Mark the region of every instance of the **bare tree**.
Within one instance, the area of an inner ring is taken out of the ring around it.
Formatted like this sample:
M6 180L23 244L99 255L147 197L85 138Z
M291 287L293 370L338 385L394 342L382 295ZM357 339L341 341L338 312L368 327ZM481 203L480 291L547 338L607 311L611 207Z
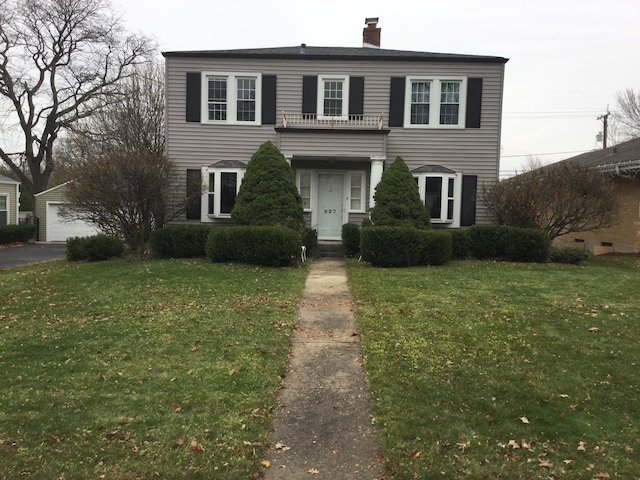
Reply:
M528 228L538 228L544 230L551 239L564 234L591 230L611 226L616 220L617 204L612 179L597 171L570 161L565 161L530 170L510 179L491 185L483 187L483 201L494 221L499 224Z
M187 199L179 197L173 189L176 172L173 163L166 157L164 149L165 129L163 72L160 65L152 63L136 70L132 76L120 84L121 103L109 105L96 114L78 123L74 132L65 140L60 158L65 160L65 175L73 180L67 187L68 206L63 210L63 215L88 221L97 225L105 232L121 235L133 249L144 250L152 230L160 227L185 211Z
M615 97L619 111L614 116L622 133L629 138L633 138L640 137L640 92L636 93L632 88L628 88L623 91L618 92Z
M7 146L0 146L0 157L20 179L32 195L45 190L56 165L54 145L62 131L72 129L81 120L120 100L117 95L119 82L130 76L132 67L146 62L155 49L147 37L127 34L108 0L0 0L0 106L8 118L14 120L21 137L21 146L14 152Z

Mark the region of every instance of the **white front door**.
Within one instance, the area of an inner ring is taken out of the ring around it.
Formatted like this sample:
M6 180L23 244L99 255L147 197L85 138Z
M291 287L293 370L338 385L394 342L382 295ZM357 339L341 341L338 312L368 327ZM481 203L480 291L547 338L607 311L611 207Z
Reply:
M344 210L344 174L334 173L320 173L318 176L318 208L317 217L318 239L337 240L341 239L341 231L343 222Z

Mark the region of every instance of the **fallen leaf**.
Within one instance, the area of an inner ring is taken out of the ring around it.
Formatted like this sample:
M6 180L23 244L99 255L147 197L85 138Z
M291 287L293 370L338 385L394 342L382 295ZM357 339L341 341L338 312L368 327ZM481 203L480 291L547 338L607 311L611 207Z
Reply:
M553 466L554 465L547 460L545 459L538 459L539 461L539 466L541 467L548 468L552 468Z
M577 448L577 451L586 451L586 443L581 441L580 441Z
M601 330L597 327L591 327L587 329L589 330L587 331L592 332L598 332Z
M569 395L565 394L560 394L559 396L562 398L569 398Z
M420 451L414 450L414 451L410 453L409 458L411 460L415 459L420 457L421 453Z
M256 441L252 442L245 441L242 443L246 446L256 447L260 447L262 445L261 442Z
M184 437L180 437L177 441L176 444L179 446L183 446L185 444L186 440Z
M599 472L595 474L594 478L599 479L606 479L610 478L610 475L606 472Z
M270 461L266 460L262 460L261 462L261 466L265 468L269 468L270 464Z
M291 449L291 447L286 446L283 444L279 442L277 443L276 443L274 447L276 450L287 451Z
M530 423L528 419L529 418L522 416L524 417L520 417L521 422L525 424L529 424Z
M566 459L562 461L564 462L563 463L568 465L572 463L573 461L574 460Z
M629 453L633 452L633 447L627 446L625 448L625 452ZM2 444L1 442L0 445Z
M319 473L319 470L318 470L314 468L310 469L309 468L308 473L309 473L314 475Z
M228 375L230 376L235 374L236 372L236 370L235 369L231 369L230 371L229 369Z
M172 402L171 404L171 408L176 412L182 411L180 405L176 402Z
M527 449L531 449L531 448L530 444L525 441L526 440L521 440L521 444L522 448Z
M514 440L510 440L507 445L508 446L512 447L514 449L518 449L520 448L520 444L516 441Z

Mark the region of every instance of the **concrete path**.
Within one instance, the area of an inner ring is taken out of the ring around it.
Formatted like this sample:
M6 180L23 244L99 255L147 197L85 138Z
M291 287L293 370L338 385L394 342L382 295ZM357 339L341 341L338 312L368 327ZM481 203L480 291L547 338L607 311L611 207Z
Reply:
M367 388L361 363L359 336L356 329L352 301L347 282L344 260L339 258L320 258L312 261L306 282L298 320L298 327L294 332L289 370L278 398L279 407L274 416L274 431L271 436L271 448L266 459L271 463L265 471L265 479L270 480L309 479L348 479L371 480L380 478L376 434L372 424Z

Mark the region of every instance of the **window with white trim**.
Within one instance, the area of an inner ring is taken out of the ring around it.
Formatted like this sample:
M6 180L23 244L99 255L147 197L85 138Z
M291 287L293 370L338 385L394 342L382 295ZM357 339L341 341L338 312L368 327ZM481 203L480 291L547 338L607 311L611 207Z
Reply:
M207 207L206 214L210 217L229 217L235 205L235 200L246 169L233 168L229 169L225 168L205 168L207 186L206 195L207 199L206 203Z
M298 188L300 195L302 199L303 207L304 211L311 211L311 171L298 171L297 179L298 181Z
M361 213L365 211L365 176L364 172L349 172L349 212L354 213Z
M418 185L420 196L430 214L432 223L453 224L458 225L460 220L460 211L462 191L462 175L458 173L451 173L432 172L424 173L414 174L414 178Z
M202 123L220 123L257 125L261 124L261 74L249 73L203 72L202 93L203 105Z
M318 78L318 98L317 111L320 119L327 119L331 118L338 119L348 119L349 79L349 75L320 75Z
M8 205L8 195L0 195L0 226L3 226L8 225L9 220Z
M457 128L464 128L465 118L466 86L467 81L466 77L425 77L411 76L406 78L405 112L404 127Z

